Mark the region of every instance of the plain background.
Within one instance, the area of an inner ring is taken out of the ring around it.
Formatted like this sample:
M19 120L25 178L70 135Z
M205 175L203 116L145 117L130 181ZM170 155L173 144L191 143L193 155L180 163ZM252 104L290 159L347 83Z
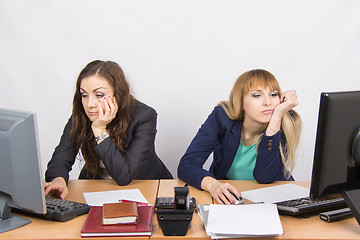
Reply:
M256 68L263 68L273 73L281 84L282 90L296 89L300 104L296 108L303 120L303 132L294 176L296 180L310 180L318 114L319 97L321 92L334 91L360 90L360 1L326 0L297 1L281 0L175 0L58 0L0 0L0 107L36 112L38 123L40 149L43 172L58 142L71 111L76 78L86 64L96 59L116 61L123 68L131 85L134 96L157 110L158 118L156 145L157 153L175 176L178 163L194 135L215 106L222 100L226 100L236 79L241 73ZM70 178L77 178L80 166L75 164Z

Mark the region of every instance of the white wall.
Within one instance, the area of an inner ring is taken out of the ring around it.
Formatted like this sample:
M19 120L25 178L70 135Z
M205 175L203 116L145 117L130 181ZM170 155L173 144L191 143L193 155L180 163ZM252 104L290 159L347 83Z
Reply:
M283 90L292 88L297 90L300 104L296 109L303 118L304 127L300 153L294 175L297 180L310 180L320 91L360 90L360 58L360 1L324 0L315 1L263 0L242 1L238 0L150 0L89 0L66 1L34 0L0 0L0 107L37 112L41 153L44 171L70 114L76 79L80 71L88 62L97 59L116 61L122 66L132 86L134 95L140 100L155 108L158 113L158 133L156 143L157 152L175 176L178 162L197 130L217 103L227 98L234 82L241 73L254 68L265 68L278 78ZM76 179L79 166L70 175Z

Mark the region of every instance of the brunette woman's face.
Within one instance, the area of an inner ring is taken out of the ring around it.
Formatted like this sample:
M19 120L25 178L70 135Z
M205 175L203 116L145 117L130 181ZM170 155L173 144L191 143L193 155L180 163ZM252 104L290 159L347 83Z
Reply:
M244 121L250 121L260 123L267 123L270 121L274 108L280 103L280 99L279 94L276 90L271 90L268 88L258 87L255 89L250 90L248 94L244 96L243 102L244 114Z
M82 98L82 104L85 112L91 121L93 121L98 118L99 114L98 106L98 102L101 101L110 96L114 96L114 90L112 86L108 82L105 78L95 75L93 75L82 79L80 86L80 91Z

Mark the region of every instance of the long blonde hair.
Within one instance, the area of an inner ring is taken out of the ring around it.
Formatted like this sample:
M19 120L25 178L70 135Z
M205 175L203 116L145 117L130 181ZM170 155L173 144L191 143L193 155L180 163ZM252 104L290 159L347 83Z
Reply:
M266 88L269 87L272 91L276 90L279 94L280 97L282 93L278 82L274 76L268 71L261 69L256 69L244 73L237 79L231 91L229 100L220 102L219 105L221 105L230 119L235 120L244 121L243 97L256 87L262 87ZM295 166L296 161L297 149L300 138L302 123L300 116L296 111L292 109L282 118L281 127L285 138L285 142L280 144L280 152L282 161L284 165L284 175L289 178ZM259 137L259 141L262 139L262 133Z

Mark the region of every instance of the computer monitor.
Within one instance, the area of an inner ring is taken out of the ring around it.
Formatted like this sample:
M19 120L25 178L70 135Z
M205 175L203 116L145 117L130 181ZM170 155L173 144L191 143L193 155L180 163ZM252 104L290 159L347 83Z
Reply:
M360 188L360 91L353 91L349 92L327 92L321 93L319 110L317 131L312 175L310 193L310 198L314 200L324 196L341 192L345 190Z
M32 222L29 220L10 213L12 208L19 209L25 211L42 214L46 213L45 197L43 187L43 177L41 172L37 138L36 119L35 114L12 110L0 109L0 216L0 233L14 229Z

